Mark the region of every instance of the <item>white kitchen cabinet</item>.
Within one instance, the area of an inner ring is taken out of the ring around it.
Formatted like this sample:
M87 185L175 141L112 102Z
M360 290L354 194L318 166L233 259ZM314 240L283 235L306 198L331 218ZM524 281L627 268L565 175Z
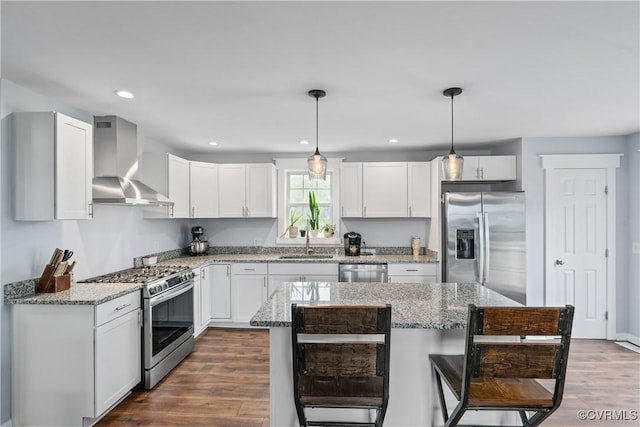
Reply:
M226 281L229 282L228 275L228 266L210 264L194 269L194 335L196 337L205 331L213 317L214 310L220 310L220 304L219 299L223 301L226 293L227 307L229 306L229 287L225 288L216 282L221 278L227 276ZM216 284L222 289L222 295L216 294ZM214 301L218 304L214 306ZM230 318L229 314L226 318Z
M341 168L341 217L362 217L363 213L362 184L362 163L358 162L352 163L342 163Z
M174 204L171 217L176 218L187 218L190 216L189 207L189 161L171 154L167 154L168 170L168 197Z
M431 164L428 162L407 162L408 182L408 217L431 217Z
M83 426L83 417L89 420L99 418L120 401L141 381L141 324L140 291L135 291L99 305L45 305L19 304L12 306L13 313L12 420L14 426Z
M364 163L362 169L362 179L363 217L407 217L408 212L407 179L407 163L403 162L381 162L379 163Z
M380 162L378 163L343 163L341 171L341 217L431 217L431 166L429 162Z
M308 282L312 281L323 282L338 282L338 263L269 263L269 281L268 292L270 296L282 283L289 282Z
M274 164L219 164L219 217L276 217L276 169Z
M200 327L201 312L202 290L201 267L193 269L194 276L193 279L193 297L194 331L194 337L199 336L203 332L206 327Z
M211 303L211 311L210 316L213 321L230 321L232 316L231 315L231 264L214 264L209 274L212 282Z
M232 316L233 322L249 322L253 316L268 297L268 288L267 279L268 269L267 264L261 263L235 263L231 265L231 288Z
M92 214L93 142L93 129L92 125L56 112L13 113L13 131L15 151L15 219L40 221L45 220L90 219Z
M153 188L161 192L166 192L166 196L175 204L172 206L145 206L143 210L144 218L150 219L159 218L190 218L190 174L189 161L169 153L165 154L149 153L145 153L143 157L144 161L144 181Z
M389 283L390 282L421 283L433 283L437 281L437 273L438 263L405 263L397 264L388 264Z
M213 163L189 161L189 183L190 217L195 218L213 218L218 217L218 165Z
M506 155L500 156L464 156L464 163L461 181L507 181L516 179L516 156Z

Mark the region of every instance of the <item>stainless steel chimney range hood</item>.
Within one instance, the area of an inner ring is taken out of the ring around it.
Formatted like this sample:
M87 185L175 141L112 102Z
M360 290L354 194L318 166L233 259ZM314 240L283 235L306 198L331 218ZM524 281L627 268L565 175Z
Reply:
M94 116L94 157L93 204L110 204L132 206L138 205L155 206L171 206L175 204L165 196L136 179L138 172L137 125L116 116Z

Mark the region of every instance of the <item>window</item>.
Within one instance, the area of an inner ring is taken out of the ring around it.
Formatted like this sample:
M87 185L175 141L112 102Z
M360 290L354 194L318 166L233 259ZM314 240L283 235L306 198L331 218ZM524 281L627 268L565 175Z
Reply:
M333 174L329 171L326 176L326 180L310 180L307 171L287 171L287 201L285 210L286 214L286 223L290 224L291 211L296 211L301 217L297 224L298 228L303 229L308 228L309 201L309 192L315 192L316 198L320 211L318 227L321 229L324 224L334 224L332 212L332 190Z
M339 213L340 187L340 173L341 159L328 159L328 168L326 180L309 180L306 159L276 159L276 166L278 170L278 218L276 244L287 244L304 245L306 238L302 237L300 231L297 238L289 238L289 233L285 231L289 225L292 211L302 216L295 225L301 230L308 228L309 205L309 193L313 191L316 195L316 200L320 209L319 218L319 226L330 225L335 226L335 233L333 237L325 237L321 231L317 237L311 236L312 244L317 245L334 245L340 243L339 237L340 217Z

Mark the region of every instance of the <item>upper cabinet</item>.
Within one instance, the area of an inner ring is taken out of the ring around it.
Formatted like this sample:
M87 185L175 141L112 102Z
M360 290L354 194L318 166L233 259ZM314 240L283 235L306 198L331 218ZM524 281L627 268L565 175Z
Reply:
M377 163L343 163L341 171L341 217L430 217L430 164L426 162L379 162Z
M173 213L173 218L187 218L190 216L189 207L189 193L190 189L189 172L189 161L173 155L167 154L168 170L168 192L167 197L174 202Z
M190 216L193 218L211 218L218 217L218 165L210 163L193 161L189 162L190 200Z
M358 162L352 163L343 163L341 169L341 217L362 217L363 213L362 184L362 163Z
M380 163L364 163L362 176L363 188L362 192L363 196L363 217L406 217L408 213L407 196L407 164L403 162L382 162Z
M92 125L56 112L13 113L13 139L15 143L15 219L38 221L60 219L88 219L92 217L93 139L93 129Z
M274 164L218 164L219 180L219 217L276 217L276 169Z
M408 217L431 217L431 164L428 162L410 162L407 164L408 180Z
M461 181L503 181L516 180L516 156L507 155L501 156L464 156L464 160L463 171Z

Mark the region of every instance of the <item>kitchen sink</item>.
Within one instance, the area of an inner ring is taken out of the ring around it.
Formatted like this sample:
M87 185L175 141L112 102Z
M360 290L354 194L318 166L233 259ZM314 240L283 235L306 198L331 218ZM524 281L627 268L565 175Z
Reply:
M332 259L334 255L320 254L287 254L279 256L279 259Z

